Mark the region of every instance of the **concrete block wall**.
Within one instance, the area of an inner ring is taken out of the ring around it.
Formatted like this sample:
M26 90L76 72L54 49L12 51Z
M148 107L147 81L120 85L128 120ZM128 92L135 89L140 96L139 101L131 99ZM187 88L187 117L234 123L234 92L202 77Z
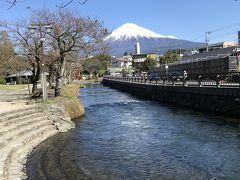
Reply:
M203 111L207 111L212 112L221 113L238 117L240 117L240 88L229 88L223 87L219 88L215 87L195 87L173 86L164 86L145 84L141 84L125 82L104 79L103 84L112 88L113 88L130 93L135 96L146 99L152 100L184 106Z

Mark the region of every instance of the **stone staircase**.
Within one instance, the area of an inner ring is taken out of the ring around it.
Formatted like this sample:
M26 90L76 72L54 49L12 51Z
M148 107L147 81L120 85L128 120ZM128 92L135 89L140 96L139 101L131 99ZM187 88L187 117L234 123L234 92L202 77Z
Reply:
M23 171L27 156L33 149L43 141L49 137L54 135L59 132L55 124L47 115L43 110L35 106L30 107L0 114L0 180L17 180L24 179L27 177Z

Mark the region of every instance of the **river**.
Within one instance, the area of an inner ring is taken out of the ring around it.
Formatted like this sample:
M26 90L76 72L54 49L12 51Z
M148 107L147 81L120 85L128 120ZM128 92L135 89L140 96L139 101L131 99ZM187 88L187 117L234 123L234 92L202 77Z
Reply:
M240 179L240 126L224 120L234 120L229 118L194 111L175 106L162 104L157 102L140 100L126 93L120 92L101 85L96 85L81 89L81 99L86 109L86 113L84 117L76 121L76 128L66 133L59 134L49 139L36 148L31 154L27 162L27 172L29 180L54 179L58 180L65 179L74 180L81 179L108 180L112 179L121 180L135 179L139 180L156 179Z

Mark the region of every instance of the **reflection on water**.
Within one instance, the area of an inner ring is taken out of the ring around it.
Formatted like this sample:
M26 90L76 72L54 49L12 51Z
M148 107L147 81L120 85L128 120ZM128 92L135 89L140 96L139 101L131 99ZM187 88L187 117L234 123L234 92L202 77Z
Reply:
M81 89L81 98L86 108L86 113L85 117L76 122L76 128L68 133L58 135L50 139L38 147L31 155L28 161L28 171L29 179L238 179L240 176L240 129L237 125L221 121L219 117L204 114L182 109L178 107L170 106L148 101L142 101L134 98L127 94L108 88L100 86L96 86L89 88Z

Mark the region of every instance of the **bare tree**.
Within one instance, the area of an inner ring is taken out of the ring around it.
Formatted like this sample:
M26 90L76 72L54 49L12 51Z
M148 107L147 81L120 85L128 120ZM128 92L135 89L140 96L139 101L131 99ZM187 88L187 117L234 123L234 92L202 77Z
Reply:
M101 44L104 38L109 32L103 27L102 23L95 19L91 19L88 17L82 17L76 14L70 10L62 10L62 9L57 12L41 11L35 12L34 19L36 22L44 22L52 25L52 31L49 35L51 36L51 48L58 53L58 57L55 65L56 67L55 96L59 96L61 88L65 66L67 60L66 56L73 52L82 53L89 52L93 52L100 48L100 44Z
M60 94L63 77L66 65L66 62L71 60L70 55L74 53L80 56L80 55L84 56L88 53L93 53L99 50L105 49L101 43L108 33L107 29L104 28L102 23L96 19L92 19L88 17L82 17L72 11L72 10L61 9L56 12L51 12L47 10L43 10L35 11L30 21L26 22L22 21L22 22L9 25L2 23L2 27L5 27L10 32L16 46L16 52L22 57L28 61L31 66L31 70L33 74L33 92L35 92L37 87L37 82L39 79L43 63L47 65L49 69L54 70L56 79L55 84L55 96L59 96ZM52 31L50 32L42 31L42 26L47 24L52 26ZM28 26L35 25L35 30L39 33L31 34L28 30ZM48 49L45 56L43 52L43 48L42 37L46 37L44 43Z
M15 6L16 6L16 5L18 1L16 0L10 0L6 1L10 4L9 10L10 9Z
M0 69L0 78L6 78L6 77L8 70L8 65L10 60L14 58L14 48L10 41L8 37L8 35L6 31L2 31L0 34L0 64L1 64Z
M33 83L32 93L35 93L37 90L37 83L40 77L41 70L43 57L41 38L41 36L37 33L33 35L33 34L27 30L32 21L28 22L22 21L11 25L4 23L1 24L2 27L8 30L9 33L14 45L15 45L15 53L29 64L28 68L32 73L32 85ZM42 33L44 33L39 30L41 29L37 29L38 32Z
M10 4L8 5L10 5L8 9L10 9L15 6L17 5L17 3L25 1L26 0L7 0L6 2ZM75 1L73 0L67 0L65 1L59 5L56 6L60 8L65 8L66 7ZM84 1L77 0L79 4L83 4L82 5L86 3L88 0L82 0Z
M63 3L59 6L57 7L64 8L66 7L73 2L75 0L70 0L66 1L65 3ZM86 3L88 0L83 0L85 1L78 1L80 5L81 3L82 5Z
M29 66L29 65L26 60L23 59L16 55L17 56L12 57L5 65L5 67L7 67L9 75L10 74L15 74L17 78L17 82L20 83L22 83L22 78L23 74L27 71L26 70Z

